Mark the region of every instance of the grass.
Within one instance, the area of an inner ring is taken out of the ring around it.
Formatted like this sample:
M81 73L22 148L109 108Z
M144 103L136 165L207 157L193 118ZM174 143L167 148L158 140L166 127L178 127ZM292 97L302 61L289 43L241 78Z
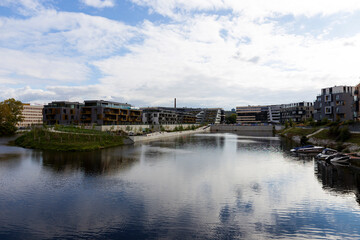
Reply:
M66 151L88 151L105 148L123 145L123 137L108 134L97 131L92 134L74 134L74 132L65 133L51 132L45 129L33 129L33 130L21 136L15 140L15 144L22 147L29 148L45 150Z
M347 140L347 142L348 142L360 145L360 134L358 133L351 133L351 135L350 139Z
M325 129L320 132L314 135L313 137L319 139L325 139L325 140L327 139L336 140L334 139L329 136L329 130L327 129Z
M73 133L77 133L92 134L100 134L104 132L102 132L97 130L91 129L85 129L77 127L71 126L67 126L57 125L53 128L57 131ZM104 134L106 134L105 132Z
M286 135L287 137L300 136L305 136L310 134L313 133L319 129L317 128L301 128L294 127L283 130L280 134L282 135Z

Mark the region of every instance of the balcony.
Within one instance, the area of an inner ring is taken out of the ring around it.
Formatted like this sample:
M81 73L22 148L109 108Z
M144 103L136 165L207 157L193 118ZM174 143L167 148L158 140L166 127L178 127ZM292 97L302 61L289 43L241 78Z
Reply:
M84 110L80 112L82 113L80 114L88 115L92 114L92 111L90 110Z
M103 121L116 121L116 116L115 118L111 117L106 117L106 115L103 119Z

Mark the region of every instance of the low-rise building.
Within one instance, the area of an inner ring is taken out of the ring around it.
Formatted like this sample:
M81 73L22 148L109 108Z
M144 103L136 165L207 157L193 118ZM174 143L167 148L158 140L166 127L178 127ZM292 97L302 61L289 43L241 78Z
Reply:
M43 124L43 110L44 106L40 105L32 105L25 103L24 105L23 103L23 108L22 113L23 119L22 121L18 123L17 127L21 128L30 127L33 125L39 125Z
M316 100L314 103L314 118L316 121L320 121L326 118L331 121L341 120L339 121L352 120L357 119L358 115L358 99L355 93L355 87L349 86L334 86L336 87L325 88L321 90L321 94L317 96Z

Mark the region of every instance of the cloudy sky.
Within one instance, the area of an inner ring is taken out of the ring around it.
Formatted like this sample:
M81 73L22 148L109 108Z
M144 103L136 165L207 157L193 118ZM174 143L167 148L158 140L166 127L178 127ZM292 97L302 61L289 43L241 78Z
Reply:
M313 101L322 88L337 85L356 85L360 80L360 0L301 0L106 0L0 0L0 101L12 97L25 102L44 103L55 100L82 101L86 99L103 99L130 103L137 106L171 106L175 96L180 107L222 107L229 109L240 105L275 104L302 101Z

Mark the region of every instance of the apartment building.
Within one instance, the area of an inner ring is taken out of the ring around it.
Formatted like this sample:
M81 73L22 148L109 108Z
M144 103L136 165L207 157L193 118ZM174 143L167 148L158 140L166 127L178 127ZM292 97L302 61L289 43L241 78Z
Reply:
M22 128L29 127L33 125L39 125L43 124L43 110L44 106L40 105L32 105L25 103L24 105L23 103L23 108L22 112L23 120L17 124L17 127Z
M142 121L141 114L141 110L133 108L130 104L99 100L89 100L82 103L61 101L49 103L50 104L44 106L43 118L45 123L49 125L59 124L62 125L80 124L89 125L93 124L102 125L110 125L133 124L140 124Z
M180 119L178 121L181 123L186 123L207 124L214 124L221 123L225 122L225 113L223 109L221 108L191 108L183 107L185 108L165 107L158 107L158 109L161 109L175 112L180 115L179 116ZM181 116L185 115L186 117L184 118Z
M316 121L320 121L325 118L331 121L335 121L338 120L342 121L349 120L353 120L358 118L358 111L359 106L358 97L356 91L356 87L348 86L337 86L333 87L325 88L321 90L321 94L317 96L316 100L314 103L314 118Z
M179 115L177 112L157 107L151 107L147 108L140 108L143 112L142 118L142 122L145 124L154 125L177 124L181 123L179 119Z
M281 123L285 123L287 121L297 122L301 122L305 121L310 118L313 117L314 107L312 102L303 102L305 101L301 102L286 104L281 105Z
M270 105L269 107L268 105L267 119L269 123L280 123L281 119L281 105Z
M43 122L48 125L52 125L56 124L65 125L78 124L79 122L80 114L80 110L83 105L78 102L58 101L54 101L44 106L43 115Z
M81 107L80 116L80 123L87 125L93 124L102 125L110 125L133 124L138 124L142 122L141 114L141 110L133 108L130 104L107 101L101 100L90 100L84 101L84 105Z

